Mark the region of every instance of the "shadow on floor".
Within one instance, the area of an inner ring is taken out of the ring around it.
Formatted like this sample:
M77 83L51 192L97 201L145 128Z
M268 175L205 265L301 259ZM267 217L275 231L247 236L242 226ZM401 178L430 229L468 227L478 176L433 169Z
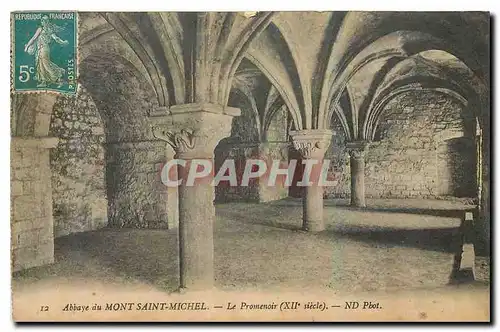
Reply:
M220 227L225 228L228 222L237 222L243 224L258 225L282 229L287 230L296 231L301 230L302 224L301 215L299 215L293 221L289 218L282 222L276 220L283 219L279 212L275 211L252 211L251 215L246 214L242 211L238 211L224 210L224 222L218 221L216 224L216 230ZM281 219L276 217L281 216Z
M346 211L353 211L363 213L371 213L375 212L386 213L401 213L432 216L439 217L462 218L465 211L474 211L474 206L465 205L460 208L450 208L448 209L432 208L396 207L370 206L370 204L366 207L352 207L347 200L338 201L324 200L324 207L334 207L339 210ZM302 206L302 201L299 199L284 199L279 201L270 202L270 205L279 206L295 206L293 207Z
M49 276L87 278L108 282L125 281L133 282L137 281L146 283L164 291L175 291L179 287L178 270L178 251L177 233L172 230L129 230L123 229L118 232L112 229L100 229L102 230L73 234L55 239L55 264L38 268L27 269L13 276L26 280L38 280Z
M372 243L376 243L384 245L404 247L410 247L427 250L450 253L456 253L461 243L461 236L459 228L442 228L420 229L412 229L390 228L386 227L380 228L357 226L357 227L332 230L327 230L317 235L319 236L338 237L346 237L358 241L362 241Z
M465 211L469 211L471 209L437 209L415 208L405 208L383 207L367 207L363 208L347 207L342 206L341 209L370 213L379 213L401 213L410 214L431 216L438 217L461 218L463 217ZM328 206L335 206L333 205L325 205Z
M347 238L359 241L389 245L408 247L441 252L451 253L455 253L461 242L460 227L445 227L408 229L402 228L343 224L341 225L327 225L327 230L316 235L321 236L326 236L334 241L331 237L338 238ZM285 219L268 216L262 216L260 211L252 211L251 215L244 216L242 211L235 211L227 210L223 212L227 219L231 219L231 222L236 222L246 224L252 224L278 228L295 231L301 231L302 224L301 215L292 220L289 218ZM427 215L431 215L437 217L451 217L460 218L463 214L463 210L437 210L411 209L415 211L425 211ZM366 213L381 212L395 212L404 213L402 209L387 209L367 209ZM265 214L269 214L268 209Z

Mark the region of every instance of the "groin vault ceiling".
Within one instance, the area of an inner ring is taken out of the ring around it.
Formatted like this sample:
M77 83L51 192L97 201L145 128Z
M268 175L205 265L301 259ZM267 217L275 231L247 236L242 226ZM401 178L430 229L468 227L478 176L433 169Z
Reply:
M81 13L80 17L80 81L98 103L111 105L120 101L104 99L122 90L133 95L130 85L137 85L147 90L141 98L149 98L152 111L168 112L169 106L190 103L209 103L239 107L243 102L253 111L261 138L274 113L285 104L296 130L330 128L333 116L339 120L349 140L372 140L381 108L392 98L405 91L433 89L447 94L467 105L482 123L489 115L489 14L480 12L412 12L258 12L252 16L235 13L166 13L116 13ZM124 71L123 78L116 76L115 71Z

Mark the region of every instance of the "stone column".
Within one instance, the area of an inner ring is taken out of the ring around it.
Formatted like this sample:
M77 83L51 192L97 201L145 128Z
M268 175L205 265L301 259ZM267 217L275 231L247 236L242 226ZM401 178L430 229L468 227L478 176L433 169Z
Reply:
M54 263L54 244L52 203L52 191L50 161L49 156L50 149L58 145L58 139L53 137L12 137L11 142L11 240L12 270L16 271L37 266Z
M347 144L347 148L349 152L350 156L351 182L351 206L360 207L366 207L365 196L365 185L364 181L365 173L365 153L369 145L365 142L351 142Z
M288 187L285 186L283 176L278 176L274 184L274 185L269 186L269 175L274 161L280 162L280 168L285 169L288 167L288 150L289 142L264 142L259 144L258 149L258 158L266 162L267 167L267 171L266 175L259 178L258 181L258 198L259 202L268 202L282 199L288 196Z
M179 224L179 205L178 198L179 196L178 191L178 187L167 187L167 213L168 227L169 229L178 228ZM167 144L167 149L166 153L167 161L173 159L175 156L175 152L169 144ZM177 178L177 169L173 169L172 176Z
M154 135L158 138L167 141L173 148L176 153L175 158L185 162L187 167L178 166L178 178L182 181L178 187L179 199L179 251L180 273L180 290L204 290L212 288L214 284L214 255L213 232L215 217L215 209L213 204L215 193L212 183L214 172L213 168L214 150L221 139L230 135L232 118L240 115L240 109L211 104L186 104L171 107L168 115L156 115L151 117ZM195 159L209 161L212 167L210 174L190 187L186 182L190 163Z
M317 129L313 130L290 131L290 135L294 146L304 160L313 160L317 162L312 168L310 180L311 184L304 187L303 206L303 230L313 232L318 232L325 229L323 218L323 188L319 181L319 177L323 159L330 142L332 134L331 130L324 130Z

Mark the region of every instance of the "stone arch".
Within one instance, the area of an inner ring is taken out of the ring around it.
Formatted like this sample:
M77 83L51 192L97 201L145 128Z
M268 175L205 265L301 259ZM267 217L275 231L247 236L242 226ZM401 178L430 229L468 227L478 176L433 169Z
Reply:
M294 43L288 22L284 20L274 20L268 27L268 29L272 35L276 38L277 44L283 53L289 55L283 58L288 60L287 69L292 71L295 84L294 89L295 93L298 97L301 109L307 114L307 112L312 112L312 108L311 87L309 82L307 82L305 73L304 62L299 51L298 45ZM305 116L303 120L305 119L304 128L311 128L311 116Z
M13 136L48 136L50 123L50 118L54 104L57 98L57 94L47 93L42 93L38 94L16 94L11 96L11 115L12 120L11 127ZM99 54L105 54L111 57L119 57L131 64L150 86L154 88L154 83L149 74L145 65L136 53L112 26L108 24L104 24L83 33L79 45L79 63L84 63L87 58ZM79 74L83 70L79 67ZM166 102L168 105L168 98Z
M369 121L374 121L368 123L372 124L366 129L366 137L371 140L375 139L375 135L378 125L380 116L383 111L385 106L392 100L398 96L405 93L413 91L435 91L447 95L460 102L466 108L468 104L467 100L459 93L454 90L449 88L436 86L432 87L419 84L408 84L392 90L386 95L377 102L373 108L372 114L373 114Z
M155 139L148 118L149 113L159 106L148 79L138 72L133 64L117 54L95 53L86 57L81 64L82 72L80 76L81 84L89 91L103 118L106 138L106 175L108 202L108 215L109 225L115 227L160 228L170 227L167 220L167 190L160 180L161 165L166 161L167 143Z
M262 12L257 14L257 17L249 24L245 27L243 33L241 33L239 41L235 43L234 48L230 53L234 54L226 60L222 68L220 79L223 83L218 95L222 95L222 104L227 104L231 88L231 83L238 68L253 40L262 33L270 23L271 19L275 14L274 12ZM220 81L216 81L217 85Z
M54 227L54 237L66 236L72 233L95 230L107 226L107 201L105 171L106 170L104 124L100 114L91 96L83 87L79 87L79 92L75 97L63 96L58 96L53 108L50 124L50 136L57 137L59 142L50 152L50 164L52 184Z
M339 100L336 104L331 104L330 107L334 109L330 112L332 113L332 118L328 121L330 128L334 124L332 121L336 120L341 126L343 132L347 139L351 140L353 136L352 130L353 130L351 123L349 120L348 116L352 111L352 98L349 93L348 89L345 89Z
M470 117L466 101L454 91L443 89L424 88L418 89L414 87L394 92L393 97L381 107L385 108L380 117L377 129L366 155L367 166L366 171L367 196L385 195L403 197L464 196L453 190L456 181L469 182L473 178L469 175L475 173L475 134L467 130L468 122L475 122L475 117ZM447 139L461 137L467 148L462 144L462 151L457 151L456 145L448 146ZM462 167L470 177L459 180L455 175L465 173L455 171ZM469 197L474 197L474 190L469 192Z
M339 98L347 83L358 71L371 62L383 59L395 59L400 61L428 50L440 50L454 55L470 68L478 68L478 61L470 51L470 48L459 47L458 44L451 42L451 35L441 34L435 35L432 29L423 26L419 29L412 29L414 30L403 29L395 31L388 31L384 34L382 29L377 35L358 45L350 52L343 57L338 69L336 69L334 77L330 75L330 81L325 82L319 109L327 109L324 116L320 118L320 122L324 123L331 118L332 109L327 107L327 103L335 103ZM401 24L409 27L417 25L416 24ZM356 14L349 13L351 16Z
M285 124L284 128L287 133L291 130L288 129L290 121L294 120L291 118L289 109L282 102L280 105L278 101L278 104L272 108L270 112L266 114L266 117L264 118L263 131L263 137L266 142L268 139L268 133L271 128L273 121L277 119L281 114L281 117L285 119Z
M223 139L226 141L229 140L234 141L247 142L251 141L256 142L260 141L261 137L261 125L259 111L257 107L255 99L250 91L245 91L245 88L233 88L228 105L237 105L242 111L242 115L232 120L232 133L230 138ZM243 140L237 133L243 133Z
M169 94L168 87L171 85L164 74L162 66L160 62L161 58L156 57L153 50L146 39L136 31L132 30L135 24L131 24L131 20L127 15L120 13L105 13L103 15L106 20L118 33L121 39L132 49L136 56L145 68L152 83L160 107L168 106L169 102ZM142 15L142 13L130 13L130 15ZM136 61L131 62L135 63Z
M288 163L288 136L287 132L288 112L278 91L268 80L258 68L248 61L244 59L233 81L229 105L237 105L242 111L241 115L233 120L231 136L220 141L215 150L215 169L217 173L223 162L229 158L234 160L236 169L238 183L240 184L247 160L257 158L270 163L273 159ZM267 201L279 199L287 196L287 190L282 186L269 187L264 180L251 181L250 186L241 186L233 187L227 182L221 182L216 189L216 200L221 202L237 199L256 201Z
M329 122L330 128L333 132L330 145L325 154L325 159L330 161L329 169L328 172L335 182L335 184L324 189L324 196L330 198L348 198L350 190L349 189L351 177L349 170L349 156L347 147L347 143L352 140L352 136L342 117L345 113L342 111L337 111L333 113L332 118ZM347 107L349 106L342 103L337 105L337 107ZM348 102L350 98L346 96L343 96L343 100Z
M293 115L289 108L287 108L280 92L264 73L253 63L247 59L243 59L232 83L231 97L228 104L233 106L246 105L252 112L254 121L257 128L258 136L256 140L263 142L267 141L267 133L272 122L278 112L285 106L286 113L285 117L289 116L293 119ZM233 124L241 122L241 116L237 119L233 120Z
M108 57L117 57L129 64L148 82L157 95L158 90L148 71L146 66L138 56L136 52L132 48L120 35L116 30L112 29L108 30L95 32L95 35L87 35L86 37L79 46L79 60L80 64L86 62L87 58L102 55L108 55ZM82 74L82 69L80 68L79 73ZM166 103L168 103L168 99L166 99Z
M16 94L11 97L11 132L12 136L27 136L43 137L48 136L50 123L50 119L52 112L53 106L57 98L57 94L47 93L41 94Z
M13 220L17 226L12 229L13 238L22 239L27 234L43 232L43 236L38 237L36 242L17 241L13 247L13 270L21 269L50 263L54 261L54 226L52 190L49 150L58 146L58 139L49 137L51 118L58 95L51 93L42 93L38 94L17 94L11 96L11 116L12 152L11 157L12 191L11 200ZM128 177L146 185L143 197L129 197L127 202L132 202L134 220L122 222L115 220L112 224L119 226L152 227L166 227L168 222L173 222L167 226L172 226L176 218L167 218L166 207L167 201L164 197L164 192L154 182L158 164L163 160L165 153L165 143L145 142L129 142L128 152L123 154L112 152L110 146L106 146L107 161L113 157L120 158L124 155L135 155L129 151L139 152L131 171L141 169L141 162L145 163L148 169L141 176L140 172ZM104 24L87 33L82 30L79 62L85 66L85 62L103 51L108 54L108 58L120 59L127 58L135 65L134 71L145 90L151 90L152 83L146 74L145 67L127 44L108 24ZM117 209L119 198L108 194L109 201L108 210L112 216ZM121 159L117 164L127 166L127 160ZM31 253L36 253L36 257L30 257ZM134 172L122 172L130 175ZM100 43L93 43L96 39ZM113 71L113 67L106 69ZM152 99L159 99L153 95ZM32 211L29 215L25 211ZM126 143L122 147L127 148Z
M433 89L447 95L463 104L467 104L467 111L476 118L480 129L480 136L473 138L480 143L477 149L477 166L485 171L478 175L481 188L477 188L480 194L478 226L479 232L486 232L485 239L489 238L489 177L488 170L490 163L487 151L490 143L489 132L490 111L489 100L489 95L484 76L478 76L477 72L478 66L476 62L465 56L462 50L455 48L447 48L445 43L438 47L416 47L411 50L413 54L408 57L399 59L393 68L382 81L372 100L368 115L364 124L364 134L369 138L374 138L375 133L373 129L378 127L378 116L374 116L380 109L377 104L383 105L384 96L401 93L407 89ZM414 67L404 69L404 64L410 61L416 62ZM467 131L474 131L474 121L469 121ZM414 69L418 67L423 68L428 67L425 71ZM372 129L366 127L369 122ZM475 160L473 156L469 156L471 160ZM397 68L403 69L398 72Z
M99 109L106 125L107 141L116 142L146 139L153 140L153 135L148 120L148 114L159 106L154 94L151 90L151 86L146 77L136 70L134 65L124 58L116 54L99 52L86 57L81 63L80 83L91 94ZM117 130L125 128L128 130L121 132Z
M186 90L185 69L185 65L183 56L183 52L179 35L181 34L182 28L177 13L149 13L149 17L154 31L158 34L158 39L162 41L162 43L158 42L161 47L161 51L164 53L172 82L172 90L173 101L169 104L183 104L186 100Z
M367 108L365 118L361 130L361 134L369 140L373 133L373 126L377 121L381 109L378 105L388 96L401 90L410 89L412 86L416 88L432 88L441 89L447 93L451 93L455 92L456 97L471 105L475 104L480 105L484 105L486 97L486 88L468 66L453 55L447 52L439 50L427 50L414 55L396 63L379 81ZM483 113L482 107L479 112L476 108L470 107L478 117L482 117Z
M279 92L292 115L295 127L299 129L304 127L305 115L303 112L303 101L301 102L302 97L301 86L296 68L295 62L290 52L286 42L279 29L274 25L270 24L253 42L244 56L259 69Z

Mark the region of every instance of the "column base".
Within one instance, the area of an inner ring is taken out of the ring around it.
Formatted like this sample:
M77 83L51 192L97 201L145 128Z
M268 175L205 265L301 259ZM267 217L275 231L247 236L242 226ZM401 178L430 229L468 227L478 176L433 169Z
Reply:
M366 203L364 202L355 201L351 201L350 206L353 207L360 208L364 208L366 207Z
M200 289L196 289L185 287L180 287L176 289L173 293L175 293L181 295L189 294L191 295L194 293L207 294L205 293L216 292L217 290L218 289L214 286L212 286L212 287Z
M314 232L312 233L324 231L326 228L323 221L321 220L303 220L303 223L302 230L308 232Z

